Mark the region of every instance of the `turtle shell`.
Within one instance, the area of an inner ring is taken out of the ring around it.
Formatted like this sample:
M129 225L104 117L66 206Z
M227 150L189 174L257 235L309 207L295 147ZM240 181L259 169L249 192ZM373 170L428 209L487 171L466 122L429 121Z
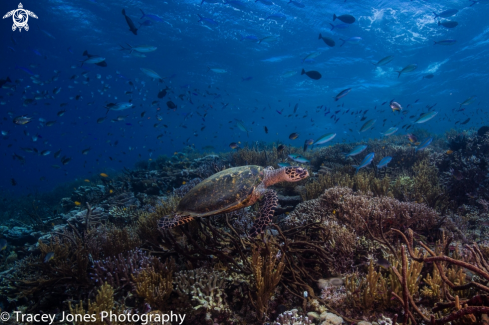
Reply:
M217 173L199 183L184 196L178 205L177 212L182 215L187 215L195 217L202 217L220 213L233 211L247 206L253 192L263 179L263 167L254 165L245 166L230 168Z

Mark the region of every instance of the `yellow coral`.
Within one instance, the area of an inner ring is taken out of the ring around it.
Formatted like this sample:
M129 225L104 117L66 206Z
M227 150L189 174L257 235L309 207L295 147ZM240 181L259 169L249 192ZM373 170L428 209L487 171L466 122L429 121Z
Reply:
M156 272L154 268L150 267L142 270L135 278L133 274L132 277L136 285L136 294L145 300L149 305L162 310L165 306L167 298L169 297L173 290L172 277L172 270L170 270L165 274L161 274L161 272Z
M106 325L106 322L101 319L101 312L108 313L119 314L123 313L124 307L115 308L114 300L113 296L114 294L114 290L109 284L105 283L99 289L94 303L88 300L88 309L89 310L85 311L82 301L77 305L73 308L70 301L68 302L70 311L71 314L77 316L73 324L81 324L86 325L90 324L97 325ZM111 324L116 325L121 323L116 321L115 322L111 322ZM95 319L94 319L88 315L94 315Z

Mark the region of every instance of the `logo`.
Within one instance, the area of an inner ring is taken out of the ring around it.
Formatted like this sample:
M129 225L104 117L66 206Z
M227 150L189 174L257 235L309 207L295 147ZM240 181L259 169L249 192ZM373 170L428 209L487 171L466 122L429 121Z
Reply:
M9 12L3 16L3 19L7 18L11 16L13 17L13 20L12 31L14 31L18 28L20 33L22 29L23 27L27 32L29 29L29 27L27 23L28 21L28 17L30 16L34 18L38 19L37 15L34 13L30 11L23 9L23 6L20 2L17 9Z

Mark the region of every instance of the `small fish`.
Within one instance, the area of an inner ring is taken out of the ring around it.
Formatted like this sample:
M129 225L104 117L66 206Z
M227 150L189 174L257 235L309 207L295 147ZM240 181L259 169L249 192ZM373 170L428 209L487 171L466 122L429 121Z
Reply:
M199 21L200 22L206 24L206 25L217 26L218 24L217 22L210 18L207 18L203 17L199 14L198 13Z
M413 134L407 134L406 137L408 137L409 141L412 143L416 143L418 141L417 137Z
M163 21L163 19L156 15L152 14L145 14L143 10L141 8L140 10L142 14L141 18L140 19L140 20L145 18L149 18L157 22L159 22Z
M296 6L297 7L301 8L305 8L305 5L303 3L292 0L289 0L288 4L292 4Z
M167 88L159 91L157 97L161 99L162 98L163 98L167 95L167 91L169 90L168 86Z
M328 133L318 138L313 144L314 146L326 143L330 141L335 138L336 134L337 133Z
M318 80L321 79L322 75L319 72L311 70L306 72L303 68L301 74L301 75L305 74L310 78L314 80Z
M146 68L140 68L141 71L148 76L154 79L158 79L161 83L162 82L164 78L163 78L156 72L150 69Z
M454 45L457 41L453 39L444 39L446 40L434 41L433 40L434 44L435 45L443 45L447 46Z
M423 79L430 79L434 78L434 74L430 74L423 76Z
M292 160L296 162L301 163L307 164L311 162L310 161L304 157L300 155L299 155L292 154L287 156Z
M45 257L44 259L44 263L47 263L48 262L54 258L54 252L48 252Z
M264 127L265 133L268 134L268 129L265 125Z
M26 116L17 116L19 117L15 117L13 120L14 123L20 125L24 125L31 122L32 118L30 118Z
M330 47L334 47L335 45L335 41L331 38L323 36L322 35L320 32L318 39L322 39L324 43Z
M373 63L373 65L378 66L383 66L389 63L393 60L394 56L390 55L391 56L387 56L383 58L376 63Z
M460 123L462 125L467 124L470 120L470 118L467 118L466 120Z
M352 167L356 167L356 171L355 174L358 173L359 169L360 169L370 164L372 161L374 157L374 153L369 153L362 161L360 164L361 165L355 165Z
M123 14L129 27L129 30L135 35L137 35L137 30L138 30L135 26L131 18L126 15L125 9L122 9L122 16Z
M364 132L370 129L371 128L372 128L376 121L376 119L371 119L364 123L364 124L359 131L360 132Z
M82 150L82 154L85 155L86 155L90 152L91 148L87 148L87 149Z
M456 28L454 27L458 26L458 22L454 21L444 21L442 22L438 21L438 26L442 26L446 28Z
M285 148L286 147L282 144L280 144L279 146L278 144L277 150L277 154L280 154Z
M401 70L399 71L394 71L399 73L398 78L400 77L402 73L406 73L411 72L417 69L418 65L416 64L411 64L405 67Z
M478 96L471 96L471 97L467 99L461 103L460 104L460 109L463 106L467 106L473 103L477 97Z
M388 156L386 157L385 157L377 164L377 168L378 168L381 169L379 168L387 167L387 164L391 162L392 158L393 157Z
M393 134L398 131L398 128L396 127L393 127L389 128L386 132L382 133L384 136L389 136Z
M298 138L299 136L299 134L297 133L292 133L289 135L289 139L294 140Z
M100 173L99 175L102 177L106 178L109 177L106 173Z
M354 148L348 153L345 154L345 158L357 155L364 151L367 147L367 145L359 145Z
M363 40L362 37L351 37L347 39L341 39L340 37L340 39L342 42L343 43L339 46L341 47L346 43L356 44Z
M449 155L453 153L453 150L447 150L446 153L447 154Z
M75 206L81 206L81 202L77 201L74 202Z
M335 13L333 16L333 20L334 22L337 18L338 19L344 23L349 24L353 24L355 22L355 18L352 15L346 14L338 16L337 17Z
M435 117L438 113L439 112L433 111L431 112L429 112L422 115L414 122L415 124L417 123L419 124L424 123L430 120Z
M305 140L305 142L303 148L303 152L305 152L309 146L313 144L314 142L314 140L312 139L309 139Z
M398 111L402 111L402 106L398 103L392 100L390 103L390 106L393 112Z
M335 99L335 101L337 101L342 98L349 94L351 90L351 88L350 88L343 90L334 97Z
M391 265L389 262L389 261L382 257L381 257L377 260L376 264L386 269L390 269Z
M432 137L426 139L421 143L419 144L415 151L416 152L423 150L427 147L428 147L431 142L432 142L433 138L430 138Z
M0 239L0 251L2 251L6 249L7 245L7 240L5 239Z
M277 166L282 167L290 167L291 165L290 163L282 162L277 164L279 165Z
M233 142L229 144L229 146L231 149L235 149L239 148L239 144L234 142Z

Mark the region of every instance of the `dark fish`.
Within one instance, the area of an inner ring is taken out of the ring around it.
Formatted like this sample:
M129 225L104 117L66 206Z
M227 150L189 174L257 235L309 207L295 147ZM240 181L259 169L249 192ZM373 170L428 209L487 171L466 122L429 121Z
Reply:
M17 184L16 180L13 178L12 177L11 182L12 186L16 186Z
M280 144L277 148L277 153L280 154L285 148L286 147L282 144Z
M332 39L331 38L322 36L322 35L320 32L318 39L322 39L326 45L331 46L329 47L334 47L335 45L335 41Z
M125 10L124 8L122 11L122 13L124 16L129 27L131 32L135 35L137 35L137 29L134 24L131 18L126 15Z
M5 79L0 79L0 89L5 83L10 82L10 83L12 82L10 78L8 77Z
M45 257L44 259L44 263L46 263L50 261L50 260L54 258L54 252L48 252Z
M303 147L303 151L305 152L307 150L308 146L312 145L314 143L314 139L308 139L307 141L306 139Z
M423 79L432 79L434 76L434 74L430 74L423 76Z
M235 149L239 148L239 144L238 144L234 142L233 142L229 144L229 146L231 149Z
M298 138L299 136L299 134L297 133L292 133L289 135L289 139L294 140Z
M57 115L57 116L61 117L62 116L66 113L66 110L62 110L58 112Z
M442 26L448 28L455 28L458 24L458 22L454 21L446 21L442 22L438 21L438 26Z
M106 118L104 117L100 117L102 118L98 118L97 121L98 124L102 123Z
M171 101L169 101L166 103L168 108L171 109L175 109L177 108L176 104L175 104Z
M470 118L467 119L463 122L459 123L462 125L467 124L470 120Z
M265 125L264 127L265 133L268 134L268 129Z
M294 107L294 111L293 111L295 114L298 108L299 103L297 103Z
M164 89L159 92L158 93L157 97L161 99L162 98L164 98L167 94L167 90L169 90L168 86L166 89Z
M314 80L318 80L322 77L320 73L316 71L308 71L306 72L303 68L301 74L301 75L305 74L310 78Z
M378 265L384 268L389 269L391 265L390 265L389 261L382 257L380 257L377 261L377 265Z
M92 55L87 52L87 50L85 50L82 55L85 56L87 56L87 59L86 60L82 62L82 66L84 62L89 62L91 61L87 61L91 59L98 61L99 60L101 60L100 62L96 63L94 63L95 65L103 67L107 67L107 64L104 58L99 57L101 56L96 55ZM73 75L72 79L74 77ZM98 60L97 59L98 57Z
M334 13L333 20L334 22L337 18L338 19L343 22L347 24L351 24L355 22L355 18L351 15L347 14L339 16L336 16Z

